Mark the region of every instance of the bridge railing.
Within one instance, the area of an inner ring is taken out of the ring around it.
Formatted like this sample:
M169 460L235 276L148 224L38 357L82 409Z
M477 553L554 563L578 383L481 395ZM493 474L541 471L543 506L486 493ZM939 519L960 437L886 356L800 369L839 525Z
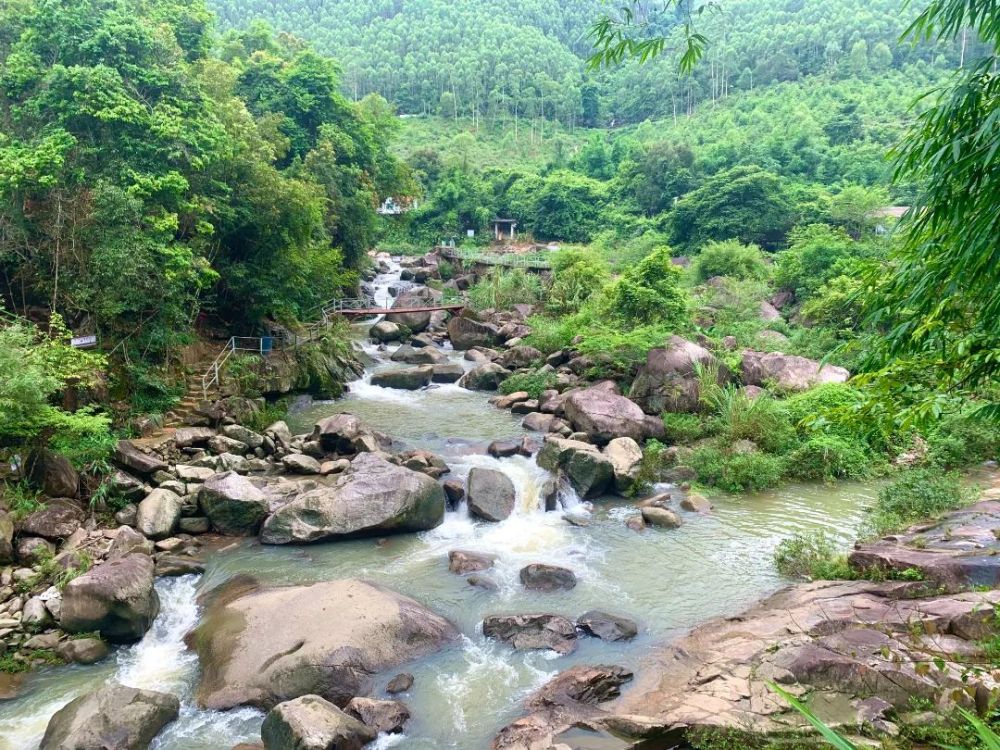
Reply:
M447 257L469 263L517 268L525 268L546 269L551 268L551 261L544 256L536 253L530 254L507 253L503 254L483 252L474 250L453 248L443 248L443 254Z

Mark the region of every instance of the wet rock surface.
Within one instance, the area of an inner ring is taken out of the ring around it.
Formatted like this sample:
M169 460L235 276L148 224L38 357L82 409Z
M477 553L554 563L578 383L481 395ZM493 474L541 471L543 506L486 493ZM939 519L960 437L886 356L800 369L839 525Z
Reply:
M517 650L527 650L550 649L560 654L569 654L577 648L577 635L575 625L564 617L552 614L521 614L519 615L490 615L484 618L482 629L484 636L506 642Z

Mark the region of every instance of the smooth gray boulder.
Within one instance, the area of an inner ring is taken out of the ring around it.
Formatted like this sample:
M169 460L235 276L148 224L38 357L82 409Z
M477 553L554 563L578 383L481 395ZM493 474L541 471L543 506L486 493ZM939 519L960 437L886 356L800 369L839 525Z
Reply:
M178 698L166 693L132 688L117 684L109 684L72 700L53 715L48 724L38 750L145 750L162 729L178 717L180 705Z
M169 468L165 461L141 452L131 441L121 439L116 446L113 459L119 466L145 476L149 476L158 471L164 471Z
M765 353L745 350L742 357L741 368L741 377L744 384L763 387L774 386L785 391L801 391L825 383L844 383L850 378L850 372L844 368L828 365L821 366L819 362L802 357L784 354L779 352Z
M86 517L82 508L76 503L64 498L58 498L49 502L42 508L28 515L20 522L18 532L23 534L41 537L54 541L67 538L79 529Z
M441 293L426 286L417 286L409 289L397 296L393 303L392 307L396 309L429 307L435 305L442 297ZM425 310L406 312L391 312L385 315L385 321L403 326L412 333L419 333L427 329L430 325L433 311Z
M485 391L494 391L498 389L503 381L511 375L511 371L496 363L489 362L478 366L464 375L459 381L460 386L470 390Z
M304 586L262 587L244 577L233 579L208 596L201 622L187 640L197 652L202 670L196 698L201 707L221 711L245 704L267 710L284 701L313 693L338 705L345 705L352 697L372 694L379 674L429 654L458 639L458 632L451 623L412 599L376 585L352 579L328 581Z
M476 346L491 347L501 343L499 332L495 325L480 322L468 317L460 316L454 316L448 322L447 329L449 338L455 350L467 350Z
M212 476L202 484L198 492L198 502L213 528L220 534L232 536L250 536L256 534L268 513L268 504L266 496L247 478L234 472L226 472Z
M159 611L159 598L153 586L154 576L154 563L149 555L135 553L103 563L69 582L63 590L60 614L60 627L70 633L98 631L106 639L113 642L133 642L141 639L152 624Z
M611 440L603 450L604 454L612 464L616 491L621 494L629 493L636 487L642 465L643 453L637 442L628 436Z
M572 392L565 400L564 407L566 418L572 425L575 430L586 433L591 440L602 445L618 437L629 437L637 441L643 440L648 432L645 422L645 415L640 407L628 399L600 386L596 386Z
M433 376L433 365L423 365L413 367L401 368L386 370L374 373L371 378L371 384L375 386L403 390L418 390L430 384Z
M516 491L512 480L501 471L476 467L469 472L466 490L467 501L470 514L487 521L498 522L510 516L515 507Z
M306 543L330 539L379 534L425 531L440 525L443 521L446 501L443 488L436 481L421 473L393 464L376 454L366 452L354 459L349 470L340 475L332 486L322 486L299 495L267 518L261 531L261 542L268 544Z
M152 539L162 539L170 536L174 531L181 514L183 502L180 496L169 490L157 488L150 493L138 504L136 522L136 529L145 536Z
M357 718L350 716L325 699L317 695L305 695L279 704L269 711L261 726L261 735L265 750L360 750L377 737L377 731L367 726Z
M372 326L369 330L369 337L381 343L386 343L394 341L399 341L404 335L403 329L398 324L384 320Z
M715 370L721 383L730 378L729 370L707 349L682 337L674 335L670 337L665 347L649 350L645 364L637 373L628 395L647 414L659 416L664 412L695 412L700 409L699 370L706 372Z
M323 419L315 424L311 437L319 443L324 452L346 455L380 450L383 440L382 436L353 414L347 413L339 413Z
M448 362L448 357L442 352L435 347L431 346L416 348L408 344L404 344L397 349L390 357L391 361L415 365L434 365L443 364Z

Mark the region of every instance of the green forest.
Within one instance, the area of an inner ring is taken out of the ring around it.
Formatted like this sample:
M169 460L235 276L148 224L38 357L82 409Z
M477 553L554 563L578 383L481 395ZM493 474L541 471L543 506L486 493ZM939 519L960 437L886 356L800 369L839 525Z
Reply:
M803 747L996 750L1000 712L1000 13L993 0L0 0L0 727L0 750L207 750L393 747L489 748L680 747L715 750Z

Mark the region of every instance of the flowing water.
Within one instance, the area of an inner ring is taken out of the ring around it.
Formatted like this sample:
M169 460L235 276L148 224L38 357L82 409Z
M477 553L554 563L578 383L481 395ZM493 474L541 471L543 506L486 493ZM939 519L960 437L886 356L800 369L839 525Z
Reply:
M489 406L486 395L449 385L416 392L396 391L370 385L371 371L389 365L386 354L366 345L372 364L344 400L314 404L293 418L293 430L306 431L318 417L349 410L406 447L423 447L445 456L455 476L463 477L475 466L500 469L513 479L519 496L515 513L501 524L471 522L464 508L448 513L442 526L423 534L295 547L265 547L248 540L211 556L204 576L159 580L162 610L152 630L137 645L119 648L104 664L47 669L32 678L23 697L0 704L0 750L35 749L51 714L74 697L105 681L172 692L182 698L182 716L153 743L159 750L226 750L239 742L259 740L260 712L247 709L224 713L199 711L191 701L199 670L195 656L184 648L183 637L197 622L196 596L241 571L273 583L299 583L346 577L370 579L411 596L451 619L464 635L458 645L404 668L417 678L405 700L414 714L405 735L380 738L375 747L485 749L498 729L519 714L521 700L560 670L578 663L615 663L638 668L650 649L706 619L737 612L785 583L773 568L772 553L778 542L796 532L823 529L847 546L877 488L860 484L790 485L771 492L741 497L714 497L715 510L709 515L685 514L685 524L677 530L629 531L623 520L635 511L627 500L612 498L585 505L563 492L562 503L590 521L588 526L571 525L560 512L543 513L540 487L550 476L527 458L494 459L481 453L488 441L523 435L518 418ZM541 611L575 617L593 607L628 616L640 623L640 636L624 645L583 638L575 654L558 657L552 652L519 652L483 638L478 628L484 614ZM580 582L573 591L549 594L525 591L518 583L518 569L531 562L555 563L573 569ZM488 572L499 590L477 589L447 570L447 551L460 548L497 554L498 566ZM398 268L375 281L381 299L398 276Z

